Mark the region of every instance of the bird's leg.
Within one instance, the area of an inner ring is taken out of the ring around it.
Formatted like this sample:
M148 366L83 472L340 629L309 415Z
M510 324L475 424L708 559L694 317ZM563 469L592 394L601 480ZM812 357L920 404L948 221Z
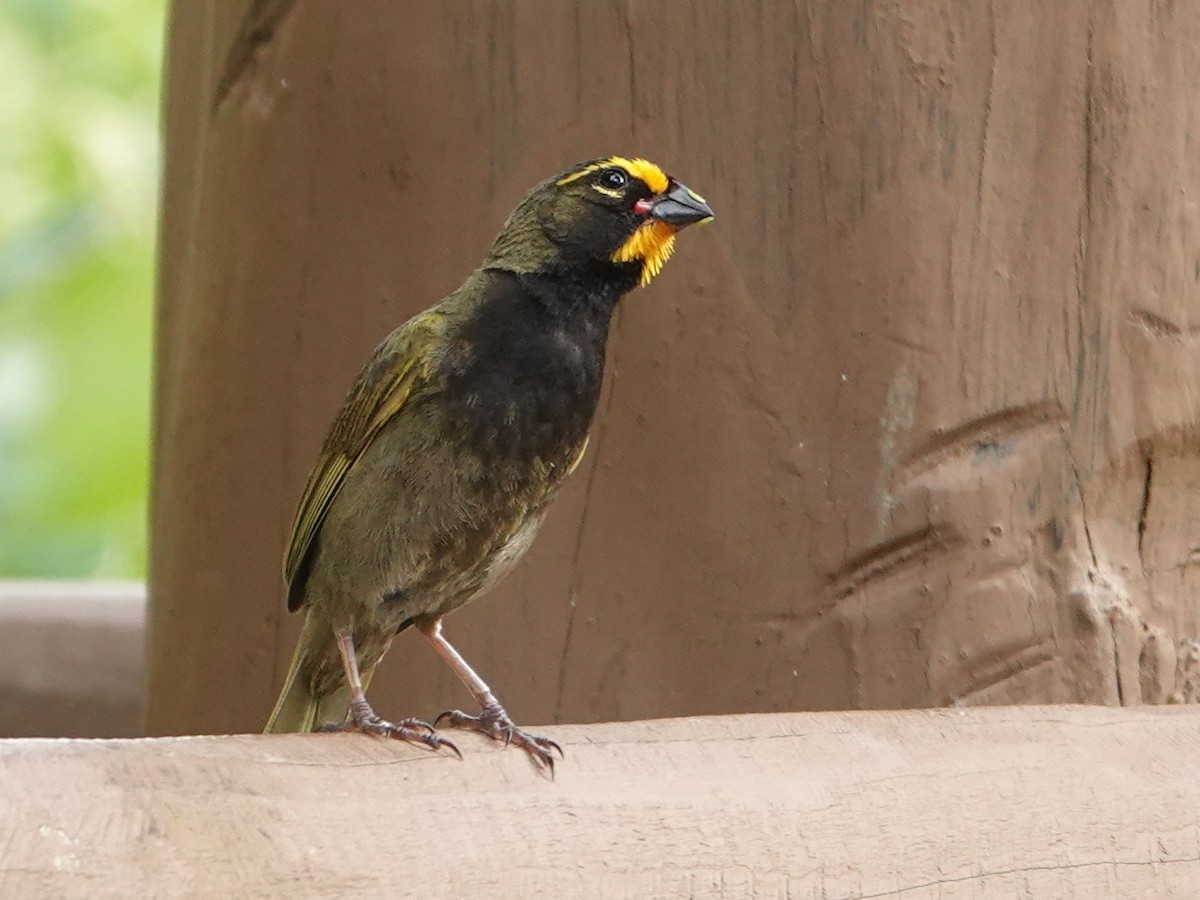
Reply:
M344 725L327 726L321 730L355 730L368 734L401 739L427 746L434 751L446 746L461 758L461 754L454 744L438 735L432 725L415 718L407 718L395 723L390 722L377 715L367 702L360 675L352 635L349 629L336 629L335 635L345 671L346 678L351 690L351 698L349 706L349 722Z
M536 765L548 768L553 776L554 764L553 750L563 757L563 751L557 743L548 739L527 734L517 727L492 693L490 689L442 634L440 618L419 626L420 631L429 639L438 653L454 671L475 697L481 708L479 716L471 716L457 709L444 712L437 717L435 725L445 720L452 727L475 730L494 739L517 745L527 752Z

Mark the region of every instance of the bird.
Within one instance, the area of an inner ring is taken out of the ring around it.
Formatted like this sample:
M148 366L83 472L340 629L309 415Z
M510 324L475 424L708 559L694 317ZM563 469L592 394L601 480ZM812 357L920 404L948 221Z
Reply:
M529 548L559 488L583 458L600 394L611 319L623 295L652 281L673 251L677 232L714 217L706 200L646 159L615 156L584 161L532 188L511 212L480 267L443 300L394 329L374 350L332 423L298 504L283 564L288 609L305 612L301 632L279 697L266 726L267 734L344 729L461 753L437 726L471 730L524 749L536 766L552 773L559 744L519 729L496 697L442 633L442 618L494 587ZM481 711L475 716L453 708L431 723L413 717L390 721L378 716L365 697L372 675L396 635L412 626L420 632L473 695Z

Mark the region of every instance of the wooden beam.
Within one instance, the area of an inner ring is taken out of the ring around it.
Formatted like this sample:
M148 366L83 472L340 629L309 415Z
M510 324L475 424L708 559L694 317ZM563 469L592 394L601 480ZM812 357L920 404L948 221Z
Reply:
M0 581L0 737L130 737L142 735L146 591L143 584L136 582Z
M1044 707L737 716L546 728L568 754L553 782L537 774L521 753L462 735L464 760L356 735L202 737L124 741L0 741L0 896L223 896L686 897L1192 897L1200 879L1200 714L1193 708Z

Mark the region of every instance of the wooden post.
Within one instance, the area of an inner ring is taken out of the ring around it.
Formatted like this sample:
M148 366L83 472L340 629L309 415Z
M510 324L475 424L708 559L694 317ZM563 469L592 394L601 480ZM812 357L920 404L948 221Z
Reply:
M447 630L521 721L585 721L710 712L1051 701L1135 703L1197 698L1200 597L1194 538L1200 513L1200 317L1199 8L1194 4L1054 0L784 4L722 0L671 3L437 2L340 4L196 0L172 4L166 123L149 673L152 734L261 728L298 627L284 612L278 565L292 510L327 423L370 348L393 326L459 284L526 187L575 160L614 152L650 156L710 198L717 224L687 235L660 281L626 301L615 328L607 389L589 453L526 563L491 597L448 620ZM376 707L388 715L431 714L466 698L425 646L402 637L372 684Z

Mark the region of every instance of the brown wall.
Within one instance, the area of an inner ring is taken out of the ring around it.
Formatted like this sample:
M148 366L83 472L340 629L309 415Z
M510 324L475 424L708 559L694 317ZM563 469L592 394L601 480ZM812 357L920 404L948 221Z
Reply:
M647 155L709 197L718 222L684 236L663 277L625 302L614 330L606 395L588 455L524 565L490 597L448 621L447 631L521 721L577 721L731 711L1073 700L1110 703L1196 699L1199 676L1196 525L1200 517L1200 304L1200 8L1145 0L976 2L644 3L474 2L255 3L174 2L167 92L149 702L151 733L260 729L299 625L284 612L278 562L295 501L329 419L369 349L397 322L441 297L477 263L510 207L529 185L575 160L608 153ZM431 715L465 695L424 644L401 637L372 687L383 713Z

